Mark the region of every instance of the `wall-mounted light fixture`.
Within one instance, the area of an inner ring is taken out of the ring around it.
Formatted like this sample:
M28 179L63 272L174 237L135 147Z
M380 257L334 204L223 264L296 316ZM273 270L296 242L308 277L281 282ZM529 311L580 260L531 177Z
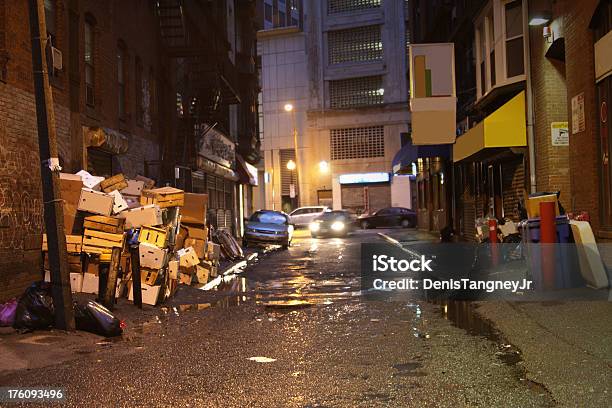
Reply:
M542 10L540 11L534 12L531 17L529 23L530 26L540 26L546 24L550 22L552 18L552 13L548 10Z

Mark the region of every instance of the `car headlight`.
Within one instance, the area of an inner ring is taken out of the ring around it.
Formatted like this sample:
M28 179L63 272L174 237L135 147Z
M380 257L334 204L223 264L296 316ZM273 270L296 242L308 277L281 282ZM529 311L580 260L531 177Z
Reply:
M317 222L311 222L309 226L310 231L317 232L315 231L319 231L320 227L320 224Z
M340 221L337 221L333 223L332 222L331 229L335 231L340 231L344 229L345 228L345 224L344 223Z

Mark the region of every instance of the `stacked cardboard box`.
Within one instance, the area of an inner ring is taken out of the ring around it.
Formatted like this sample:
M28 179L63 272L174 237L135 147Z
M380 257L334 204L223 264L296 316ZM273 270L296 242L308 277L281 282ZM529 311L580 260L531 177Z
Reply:
M209 230L206 225L208 198L206 194L187 193L172 187L154 188L153 180L140 176L133 180L127 179L121 173L106 179L82 171L75 175L62 173L61 182L62 196L65 201L65 223L70 234L67 238L67 247L72 254L71 263L73 290L97 294L100 269L109 265L113 248L121 248L121 255L117 295L127 292L128 299L133 299L132 271L129 245L137 245L140 264L142 295L143 302L155 305L159 299L172 295L180 284L204 285L212 277L216 277L221 253L221 247L209 239Z

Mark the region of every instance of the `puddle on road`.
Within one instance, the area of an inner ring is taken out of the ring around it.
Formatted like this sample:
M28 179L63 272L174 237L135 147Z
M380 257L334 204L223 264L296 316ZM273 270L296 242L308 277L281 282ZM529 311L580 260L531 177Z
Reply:
M499 331L491 321L483 318L475 311L475 307L473 303L468 301L444 301L440 303L442 316L446 319L450 321L457 327L465 330L468 334L485 338L497 344L499 349L496 355L499 360L505 364L513 366L522 361L520 351L512 345L507 343Z

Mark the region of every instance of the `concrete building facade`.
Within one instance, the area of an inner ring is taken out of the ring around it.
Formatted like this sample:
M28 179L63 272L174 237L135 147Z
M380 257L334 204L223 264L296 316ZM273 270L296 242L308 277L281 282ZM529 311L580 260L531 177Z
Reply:
M265 160L265 208L289 210L304 205L327 205L336 209L345 208L360 212L394 205L411 207L410 183L400 178L395 181L390 175L393 157L400 148L401 135L409 132L410 116L408 102L406 16L403 2L335 0L297 2L288 9L294 14L291 19L276 17L284 10L285 2L264 0L261 5L264 22L258 36L258 49L261 62L263 123L262 148ZM289 170L286 165L290 161L296 162L296 170Z

